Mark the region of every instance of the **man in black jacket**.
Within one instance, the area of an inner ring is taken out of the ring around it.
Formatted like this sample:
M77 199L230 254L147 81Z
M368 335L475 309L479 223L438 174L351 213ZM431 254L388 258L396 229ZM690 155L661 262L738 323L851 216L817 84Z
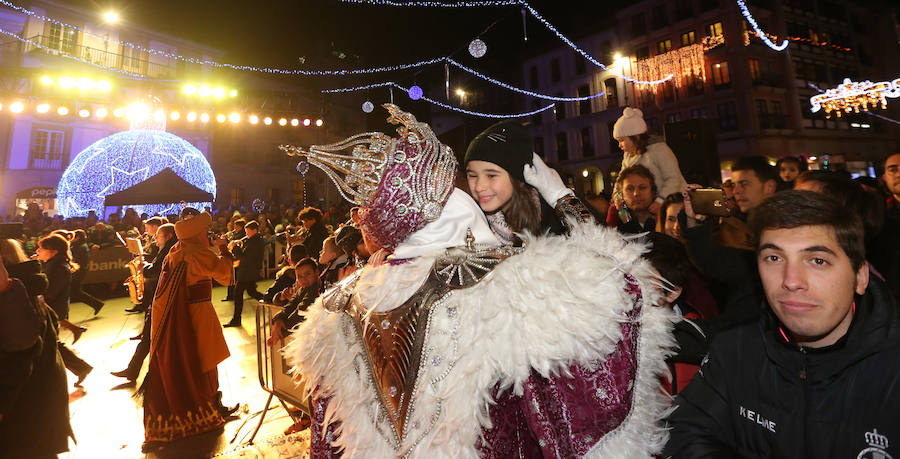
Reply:
M164 261L170 250L178 242L174 224L169 223L159 226L155 234L154 240L158 250L154 259L150 263L145 265L143 272L145 279L145 288L141 306L146 313L142 331L139 336L140 341L126 369L110 373L115 376L127 378L129 382L125 385L131 385L136 381L144 361L149 352L150 346L151 312L150 307L153 301Z
M677 408L669 419L672 434L664 455L676 458L711 457L843 458L848 457L897 457L900 428L897 416L900 405L900 321L896 301L877 278L870 279L865 254L862 224L857 216L827 196L809 191L786 191L775 195L753 210L749 223L756 240L758 269L767 299L761 319L720 333L714 340L698 374L676 400Z
M259 300L263 298L263 294L256 289L256 283L260 278L259 274L261 269L265 251L265 242L258 231L259 227L257 221L251 221L244 226L246 236L241 242L235 241L229 242L229 247L239 263L235 271L236 278L233 295L234 305L234 315L230 322L226 323L223 327L241 327L241 317L243 306L244 291L253 298Z

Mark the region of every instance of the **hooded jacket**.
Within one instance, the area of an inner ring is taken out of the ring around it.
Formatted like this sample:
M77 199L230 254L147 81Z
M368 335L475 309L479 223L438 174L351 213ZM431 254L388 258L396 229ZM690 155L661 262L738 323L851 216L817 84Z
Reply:
M802 348L788 340L770 309L757 321L720 333L714 340L698 374L676 400L677 408L670 417L671 437L664 455L675 458L722 457L821 458L876 457L900 457L900 357L900 319L897 303L881 281L872 277L865 294L855 296L856 312L846 335L833 345L821 348Z

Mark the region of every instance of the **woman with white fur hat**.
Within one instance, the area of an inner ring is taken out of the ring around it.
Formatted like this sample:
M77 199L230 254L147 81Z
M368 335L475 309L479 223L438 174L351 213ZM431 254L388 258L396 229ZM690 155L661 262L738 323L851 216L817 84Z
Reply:
M678 161L673 152L664 142L650 143L651 139L641 109L628 107L624 109L623 115L614 123L613 136L623 151L624 155L620 171L637 164L644 166L652 172L658 192L655 202L650 206L650 211L655 214L667 195L682 192L686 186L686 182L680 170ZM621 192L618 188L614 192L615 201L614 205L620 209L622 204ZM611 206L610 213L616 212Z

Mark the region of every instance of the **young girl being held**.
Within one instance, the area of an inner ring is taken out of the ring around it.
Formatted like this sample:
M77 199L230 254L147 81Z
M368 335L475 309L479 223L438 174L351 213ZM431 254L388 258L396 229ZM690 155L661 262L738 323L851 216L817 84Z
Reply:
M548 167L531 149L532 142L525 127L515 122L506 121L491 126L481 133L470 143L465 159L467 180L470 193L485 213L495 235L505 244L519 245L523 243L521 236L525 234L538 235L548 232L559 235L566 233L565 222L568 216L580 221L592 220L592 216L586 207L563 182L556 171Z

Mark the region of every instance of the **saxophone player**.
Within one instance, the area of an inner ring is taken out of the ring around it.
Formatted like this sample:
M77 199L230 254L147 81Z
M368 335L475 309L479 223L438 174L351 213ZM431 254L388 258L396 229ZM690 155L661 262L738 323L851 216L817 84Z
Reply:
M253 298L259 300L263 298L263 294L257 290L256 283L259 279L265 252L265 241L259 233L259 224L255 221L251 221L244 226L246 238L229 242L228 247L238 261L238 265L235 271L235 284L233 294L234 306L234 316L224 327L241 327L241 317L243 306L244 291Z

